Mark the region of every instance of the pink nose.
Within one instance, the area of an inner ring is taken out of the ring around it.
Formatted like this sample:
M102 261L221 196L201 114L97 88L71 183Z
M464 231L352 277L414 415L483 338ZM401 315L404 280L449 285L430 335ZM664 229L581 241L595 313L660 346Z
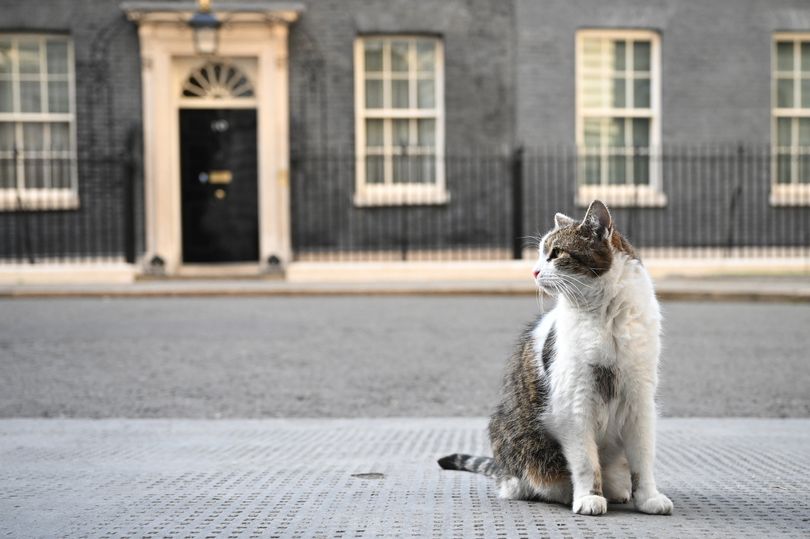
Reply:
M536 280L540 274L540 271L538 270L533 270L533 275Z

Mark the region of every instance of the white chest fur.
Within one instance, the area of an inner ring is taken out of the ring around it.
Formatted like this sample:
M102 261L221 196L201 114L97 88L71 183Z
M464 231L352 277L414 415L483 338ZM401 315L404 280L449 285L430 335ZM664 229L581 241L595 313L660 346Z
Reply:
M545 317L535 332L535 350L541 350L552 326L555 334L554 358L546 373L540 360L537 365L549 386L549 402L543 423L559 437L577 436L583 428L592 432L598 441L606 443L618 437L627 415L633 408L635 402L645 402L654 395L657 379L657 362L660 349L660 313L649 276L637 260L618 260L601 281L601 289L575 301L561 298L557 306Z

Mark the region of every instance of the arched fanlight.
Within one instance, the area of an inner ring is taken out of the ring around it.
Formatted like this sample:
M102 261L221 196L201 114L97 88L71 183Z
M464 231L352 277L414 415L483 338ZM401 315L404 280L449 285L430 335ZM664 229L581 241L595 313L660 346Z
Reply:
M209 61L192 72L183 84L182 96L188 98L212 98L216 99L235 98L251 98L255 96L253 85L244 72L233 64L226 62Z

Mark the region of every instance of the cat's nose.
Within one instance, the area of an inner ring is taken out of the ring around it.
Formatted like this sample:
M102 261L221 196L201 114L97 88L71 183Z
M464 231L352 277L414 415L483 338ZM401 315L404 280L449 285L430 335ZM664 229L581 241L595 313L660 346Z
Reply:
M537 269L533 270L533 276L536 280L540 274L540 270L535 270Z

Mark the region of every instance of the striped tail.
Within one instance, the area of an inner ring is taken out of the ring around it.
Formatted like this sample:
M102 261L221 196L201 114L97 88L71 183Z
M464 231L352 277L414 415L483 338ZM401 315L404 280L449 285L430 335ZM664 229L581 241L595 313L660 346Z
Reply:
M497 472L497 465L494 459L490 457L475 456L464 454L452 454L439 459L438 463L442 469L449 470L457 470L466 471L483 474L489 476L495 476Z

